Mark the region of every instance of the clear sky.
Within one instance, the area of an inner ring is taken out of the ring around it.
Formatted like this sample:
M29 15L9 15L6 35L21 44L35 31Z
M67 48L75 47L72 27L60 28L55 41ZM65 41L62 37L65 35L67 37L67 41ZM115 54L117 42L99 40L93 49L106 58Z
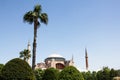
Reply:
M74 58L75 66L81 70L85 70L85 48L87 48L89 63L89 70L96 70L100 69L104 66L108 66L109 68L120 69L120 0L1 0L0 3L0 28L1 26L0 33L0 63L4 64L8 61L14 58L19 57L19 52L27 48L27 44L29 40L30 41L31 47L32 50L33 34L33 26L23 22L23 15L28 11L33 10L33 7L37 4L41 4L42 6L42 12L46 12L47 13L49 17L49 21L47 26L43 24L40 25L42 26L38 29L37 44L37 58L36 62L43 62L45 58L49 56L51 54L55 53L59 54L63 56L67 59L71 59L72 55L74 55Z

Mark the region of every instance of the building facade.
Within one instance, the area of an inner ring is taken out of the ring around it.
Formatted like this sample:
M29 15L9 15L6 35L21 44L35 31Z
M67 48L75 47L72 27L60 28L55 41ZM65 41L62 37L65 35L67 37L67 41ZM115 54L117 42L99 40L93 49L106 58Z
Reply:
M64 69L65 66L73 66L74 65L73 58L73 56L71 60L66 60L65 58L58 54L53 54L49 56L44 60L45 61L41 63L37 63L36 68L36 69L40 68L41 69L53 68L61 70Z

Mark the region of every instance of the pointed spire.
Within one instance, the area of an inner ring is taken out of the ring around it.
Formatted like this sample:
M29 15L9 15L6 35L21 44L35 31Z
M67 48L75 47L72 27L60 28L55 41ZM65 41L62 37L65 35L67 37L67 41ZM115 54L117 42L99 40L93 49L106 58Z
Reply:
M88 58L87 49L85 47L85 57Z
M87 49L85 47L85 56L86 66L86 70L88 70L88 58Z
M74 66L73 55L72 56L71 60L70 58L69 66Z
M72 53L72 59L71 60L73 64L74 62L74 57Z

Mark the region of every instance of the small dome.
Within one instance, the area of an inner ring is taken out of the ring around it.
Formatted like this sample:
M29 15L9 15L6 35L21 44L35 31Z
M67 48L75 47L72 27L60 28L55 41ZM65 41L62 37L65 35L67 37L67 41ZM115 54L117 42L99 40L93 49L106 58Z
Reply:
M62 58L64 57L58 54L52 54L47 57L62 57Z

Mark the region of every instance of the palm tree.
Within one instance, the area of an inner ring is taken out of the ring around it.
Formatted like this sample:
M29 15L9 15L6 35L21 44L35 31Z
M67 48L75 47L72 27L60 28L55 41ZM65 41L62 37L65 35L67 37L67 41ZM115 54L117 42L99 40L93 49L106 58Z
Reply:
M23 49L25 50L20 52L20 56L18 57L23 58L23 61L24 59L27 63L28 61L31 56L30 51L27 49Z
M33 11L30 11L25 14L23 18L23 20L31 24L34 23L34 34L33 45L33 49L32 54L33 52L32 56L33 54L32 59L32 69L34 70L35 69L36 55L36 42L37 34L37 30L40 25L40 22L46 24L48 23L48 17L46 13L41 13L42 10L41 5L37 5L35 6Z

